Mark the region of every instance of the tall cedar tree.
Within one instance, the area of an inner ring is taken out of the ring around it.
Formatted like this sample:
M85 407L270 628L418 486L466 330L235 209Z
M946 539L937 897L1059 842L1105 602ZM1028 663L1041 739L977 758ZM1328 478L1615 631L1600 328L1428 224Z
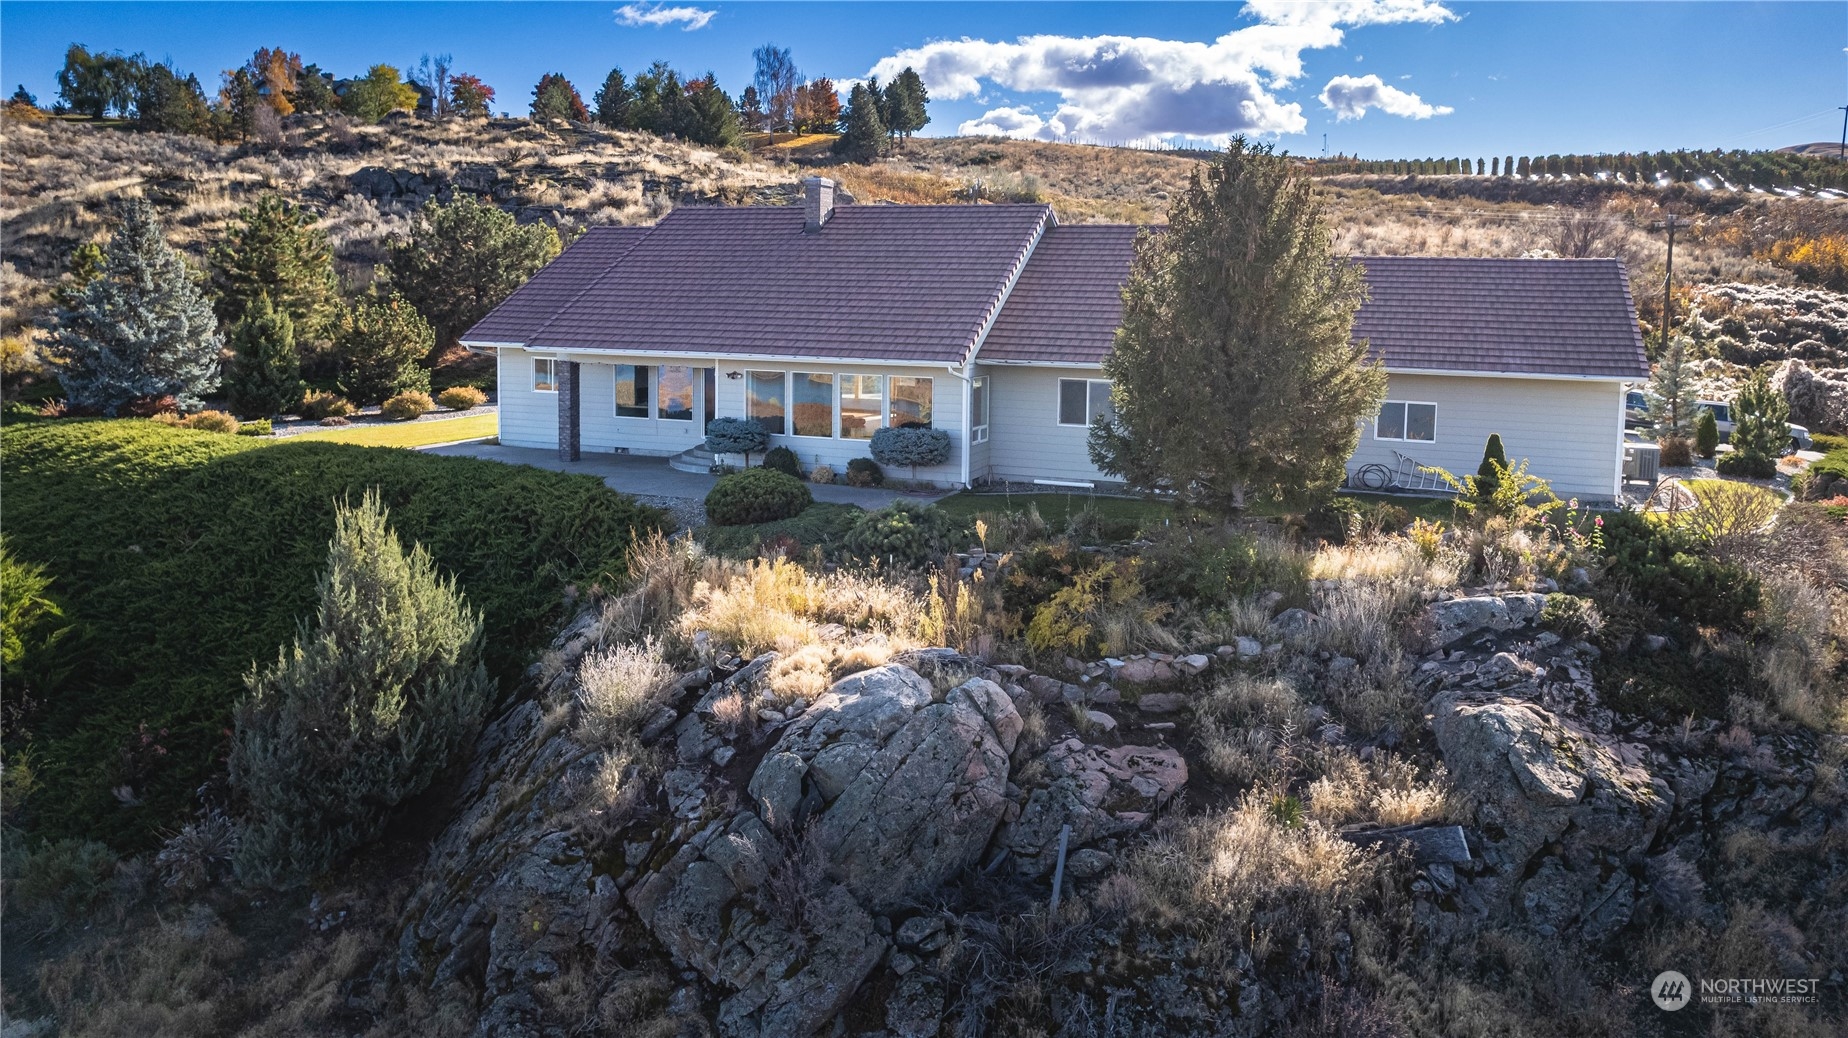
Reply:
M219 107L226 134L241 140L247 139L258 131L258 110L264 104L257 82L247 68L240 68L226 73L219 94Z
M495 91L474 74L462 73L454 76L450 81L450 109L456 115L463 118L487 118L491 113L490 107L495 97Z
M1486 443L1483 459L1479 467L1475 486L1479 499L1486 501L1493 498L1495 491L1499 486L1502 473L1508 470L1508 460L1502 440L1498 433L1491 433Z
M235 862L239 877L252 885L286 887L307 881L381 834L394 809L421 791L468 746L477 732L493 688L482 664L483 620L451 578L443 577L421 544L406 553L375 490L356 508L340 507L315 612L271 666L252 669L246 677L248 697L236 708L229 774L246 822Z
M595 122L609 129L630 129L634 127L630 119L630 107L635 97L620 67L614 67L608 74L603 84L593 96Z
M1649 417L1659 435L1665 437L1682 437L1688 434L1697 404L1693 381L1696 376L1692 364L1686 360L1687 339L1682 336L1673 336L1667 349L1658 360L1646 393Z
M56 312L45 353L58 364L56 375L73 407L114 414L124 405L139 398L173 395L182 407L193 408L218 385L222 339L212 308L180 253L168 244L149 204L136 198L121 205L119 225L110 239L101 271Z
M395 66L380 64L370 67L366 77L352 82L341 102L344 112L368 123L375 123L394 111L414 111L420 97L415 87L402 81L399 71Z
M880 112L880 96L866 83L855 84L850 92L848 106L841 120L842 134L834 143L834 150L848 160L854 162L870 162L882 155L890 144Z
M342 314L335 332L334 349L341 368L338 389L354 402L362 404L379 403L401 392L429 390L429 372L418 363L432 352L434 339L429 323L402 297L395 295L381 299L360 300Z
M1358 439L1360 422L1377 414L1387 381L1380 366L1366 362L1366 344L1351 339L1353 317L1365 296L1364 270L1334 255L1309 179L1269 148L1235 138L1221 158L1197 172L1170 214L1167 232L1139 236L1131 275L1123 290L1123 318L1104 372L1113 383L1114 417L1093 424L1089 453L1098 467L1140 490L1170 489L1194 505L1225 516L1237 515L1256 501L1327 492L1339 484Z
M555 229L540 223L520 226L510 214L465 195L446 205L431 200L413 218L409 233L391 243L388 262L388 282L428 320L436 334L436 348L446 351L459 336L560 253L561 243Z
M236 324L231 326L228 338L231 356L227 364L225 390L232 409L242 418L268 417L291 410L302 400L306 387L300 376L300 357L295 341L294 326L287 312L274 308L267 293L261 293Z
M530 115L536 121L562 120L585 122L590 121L590 114L577 90L561 73L549 73L544 75L534 89Z
M718 84L714 74L709 71L705 78L691 81L687 88L689 101L694 117L694 122L687 136L696 143L719 148L742 147L744 141L742 128L732 99Z
M305 343L322 339L338 307L339 289L330 244L313 211L294 205L274 193L261 197L255 207L240 210L238 223L229 228L210 254L211 280L221 321L228 325L237 322L261 293L291 319L295 334Z

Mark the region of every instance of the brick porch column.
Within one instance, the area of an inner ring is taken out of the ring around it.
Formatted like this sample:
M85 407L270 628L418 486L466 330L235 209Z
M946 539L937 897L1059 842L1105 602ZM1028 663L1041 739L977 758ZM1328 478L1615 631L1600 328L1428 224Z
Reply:
M580 381L580 366L578 362L561 360L557 365L558 447L560 461L573 462L580 460L580 418L581 404Z

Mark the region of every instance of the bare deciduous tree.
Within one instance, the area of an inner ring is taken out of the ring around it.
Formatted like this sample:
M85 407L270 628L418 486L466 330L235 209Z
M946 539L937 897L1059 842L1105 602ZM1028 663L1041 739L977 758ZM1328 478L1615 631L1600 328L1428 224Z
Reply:
M755 49L753 55L757 66L753 83L764 106L769 127L772 131L789 129L793 125L796 89L800 81L800 76L789 49L766 44Z

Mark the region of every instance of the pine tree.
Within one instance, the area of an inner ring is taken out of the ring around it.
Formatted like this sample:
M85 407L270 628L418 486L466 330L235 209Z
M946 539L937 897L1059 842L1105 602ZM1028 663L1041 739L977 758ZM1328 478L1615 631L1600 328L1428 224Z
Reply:
M263 293L231 329L228 339L232 355L227 365L225 387L232 409L241 417L267 417L288 411L301 401L306 388L300 376L300 356L296 346L293 324L288 314L273 307L267 293Z
M57 375L71 406L111 414L137 398L173 395L182 407L194 407L218 384L222 338L210 306L181 255L168 244L148 202L137 199L124 203L100 272L56 312L46 353L58 363Z
M917 130L922 128L930 121L926 111L928 92L916 71L907 65L885 89L882 108L882 115L889 133L909 137Z
M1320 493L1339 485L1358 439L1360 422L1376 414L1385 388L1385 373L1365 360L1366 343L1351 340L1353 318L1366 293L1363 269L1336 256L1308 177L1270 148L1236 138L1219 160L1197 171L1170 213L1166 233L1139 237L1113 352L1104 362L1116 415L1092 425L1089 455L1099 468L1140 490L1170 489L1194 505L1231 517L1255 503L1297 492Z
M1733 404L1732 413L1735 424L1730 440L1734 453L1752 460L1754 469L1775 471L1775 461L1790 443L1788 403L1783 394L1771 388L1764 371L1760 370L1753 375L1741 389Z
M434 339L429 323L404 299L395 295L380 300L361 300L340 317L333 348L342 368L338 386L343 394L358 404L376 403L407 390L429 390L429 372L418 363L432 351Z
M67 265L67 276L53 290L54 301L59 307L75 308L88 285L101 275L106 265L106 255L101 244L96 242L85 242L76 247L73 251Z
M413 218L409 232L392 243L389 249L388 283L423 314L436 333L436 346L445 349L561 251L557 232L543 223L520 225L511 214L467 196L459 196L449 203L428 202Z
M743 132L732 100L718 84L715 75L709 71L705 78L687 84L688 98L694 118L694 123L688 138L698 143L717 148L742 147L744 142Z
M340 99L334 92L330 77L322 72L318 65L311 64L304 67L296 78L295 88L287 97L297 113L329 113L340 110Z
M388 524L388 512L372 490L357 508L340 507L313 622L302 622L294 641L269 668L253 668L245 679L249 696L236 708L230 765L231 783L241 801L244 825L235 863L240 879L255 885L288 887L323 873L352 850L380 836L393 810L420 792L465 749L477 731L493 688L481 662L483 622L452 579L444 579L421 544L407 552Z
M761 132L766 122L766 117L761 99L755 85L747 85L738 100L738 115L745 129L752 132Z
M145 131L201 135L209 135L213 128L213 114L197 77L192 75L182 78L166 64L155 64L146 70L137 88L136 113L137 127Z
M620 67L611 70L603 84L593 96L595 108L595 120L598 124L611 129L633 129L629 112L634 96Z
M265 295L279 311L290 317L296 336L307 343L322 339L339 305L339 287L329 242L313 211L292 204L274 193L260 197L255 207L240 210L237 221L210 252L211 281L221 321L228 325L237 322L259 295Z
M1478 499L1485 501L1492 498L1500 483L1502 473L1508 470L1507 456L1499 433L1491 433L1486 443L1483 459L1479 467L1475 484Z
M1659 437L1684 437L1688 434L1696 402L1693 384L1695 373L1692 366L1686 359L1687 338L1675 335L1657 363L1646 393L1649 417Z
M590 114L576 88L561 73L548 73L543 76L534 89L530 115L536 121L560 120L586 122L590 121Z
M854 85L850 92L848 107L842 118L842 134L833 146L836 152L852 162L869 162L881 156L889 145L886 129L880 113L881 98L867 83Z

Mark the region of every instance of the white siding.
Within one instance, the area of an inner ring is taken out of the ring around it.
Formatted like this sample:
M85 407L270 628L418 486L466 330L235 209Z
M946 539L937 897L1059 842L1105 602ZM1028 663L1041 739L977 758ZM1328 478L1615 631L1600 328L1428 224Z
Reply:
M989 464L986 472L976 472L974 478L1029 482L1038 479L1084 482L1109 482L1088 460L1088 428L1058 425L1059 398L1058 383L1060 378L1100 379L1099 369L991 365L984 369L991 381Z
M557 393L533 391L533 358L524 351L516 349L499 349L497 363L497 386L500 441L505 445L519 447L557 449Z
M864 374L931 378L932 392L932 427L949 432L953 444L949 460L944 465L918 468L917 479L940 484L961 483L961 459L965 440L963 379L944 367L861 366L820 363L790 363L728 360L720 362L717 383L717 417L746 417L746 391L748 380L742 376L743 371L822 372L836 374L836 392L838 400L840 374ZM807 437L784 434L771 436L772 446L785 446L795 452L804 471L824 462L841 474L851 459L871 456L869 439ZM909 467L888 470L890 478L911 479ZM726 376L733 371L742 373L736 380Z
M1373 420L1366 421L1349 470L1374 462L1392 467L1395 449L1424 465L1441 467L1458 476L1474 474L1480 465L1488 435L1499 432L1511 466L1526 458L1531 473L1548 481L1560 497L1577 496L1601 501L1615 499L1621 462L1621 386L1615 382L1390 374L1387 399L1437 403L1434 442L1404 442L1376 439Z
M694 416L692 420L658 419L660 358L633 357L581 363L580 432L581 449L586 452L612 453L619 447L633 454L669 457L701 444L704 438L699 368L715 366L711 358L690 358L682 363L694 368ZM615 413L615 376L618 363L650 366L649 417L618 417Z

